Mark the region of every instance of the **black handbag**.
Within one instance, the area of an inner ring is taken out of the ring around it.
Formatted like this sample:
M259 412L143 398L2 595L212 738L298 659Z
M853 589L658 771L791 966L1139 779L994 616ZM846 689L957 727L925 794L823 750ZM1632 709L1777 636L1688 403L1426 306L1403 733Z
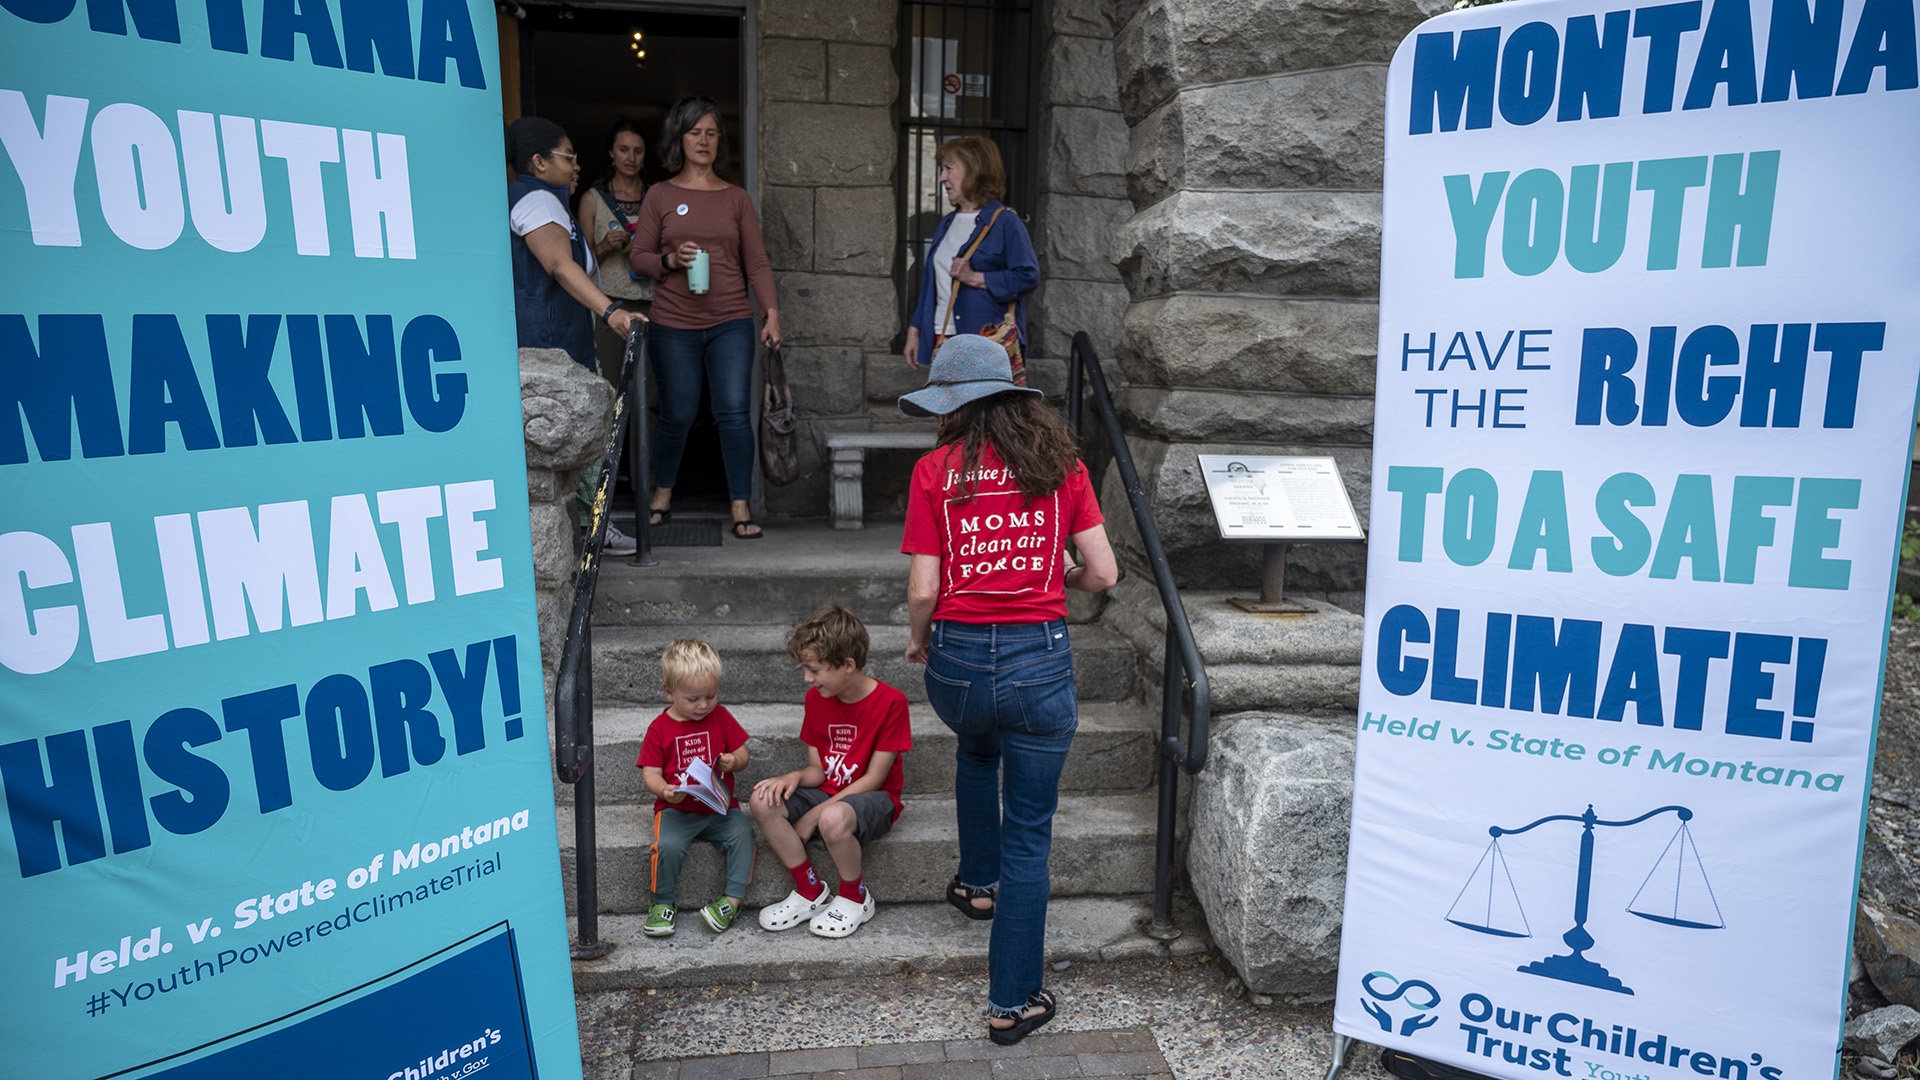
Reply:
M779 486L790 484L799 477L796 421L791 392L785 372L780 349L774 348L766 354L762 410L759 423L760 452L763 474L769 483Z

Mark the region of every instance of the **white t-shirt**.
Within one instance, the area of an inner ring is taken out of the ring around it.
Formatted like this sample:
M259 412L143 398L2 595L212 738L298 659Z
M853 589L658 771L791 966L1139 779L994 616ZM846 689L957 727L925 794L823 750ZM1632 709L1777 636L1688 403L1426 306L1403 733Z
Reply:
M949 302L955 282L949 271L953 259L960 255L968 238L972 235L978 216L978 211L969 213L956 213L948 230L930 256L935 273L936 302L935 313L936 319L935 334L951 335L955 332L953 319L949 311Z
M578 237L577 227L560 199L548 191L534 190L521 198L510 208L510 226L514 235L523 237L538 228L548 224L557 224L568 231L570 237ZM585 244L586 274L598 284L597 265L591 244Z

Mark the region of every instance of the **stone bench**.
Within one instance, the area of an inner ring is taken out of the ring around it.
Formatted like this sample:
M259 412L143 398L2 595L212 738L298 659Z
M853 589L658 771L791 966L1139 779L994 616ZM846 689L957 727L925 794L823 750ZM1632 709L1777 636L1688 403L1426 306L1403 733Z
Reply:
M830 435L827 441L832 463L831 514L833 527L837 529L862 529L864 509L862 484L866 451L872 449L929 450L936 444L937 433L931 430L923 432L843 432Z

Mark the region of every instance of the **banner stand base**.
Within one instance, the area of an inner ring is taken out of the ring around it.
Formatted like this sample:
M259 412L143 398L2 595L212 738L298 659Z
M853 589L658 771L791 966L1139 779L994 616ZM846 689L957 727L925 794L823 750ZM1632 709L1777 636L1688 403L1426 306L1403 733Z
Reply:
M1324 1080L1336 1080L1343 1069L1353 1044L1353 1038L1336 1032L1333 1036L1333 1049L1332 1064Z
M1399 1050L1387 1049L1382 1051L1381 1065L1385 1071L1402 1080L1495 1080L1485 1075L1416 1056Z

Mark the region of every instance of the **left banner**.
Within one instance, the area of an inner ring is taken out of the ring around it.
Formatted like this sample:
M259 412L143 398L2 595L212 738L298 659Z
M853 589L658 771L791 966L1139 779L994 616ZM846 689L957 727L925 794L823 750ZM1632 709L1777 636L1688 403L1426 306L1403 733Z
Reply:
M505 230L499 74L492 4L468 0L0 0L0 471L0 772L8 825L0 831L0 994L7 1075L58 1077L352 1076L394 1080L580 1076L534 607L519 386Z

